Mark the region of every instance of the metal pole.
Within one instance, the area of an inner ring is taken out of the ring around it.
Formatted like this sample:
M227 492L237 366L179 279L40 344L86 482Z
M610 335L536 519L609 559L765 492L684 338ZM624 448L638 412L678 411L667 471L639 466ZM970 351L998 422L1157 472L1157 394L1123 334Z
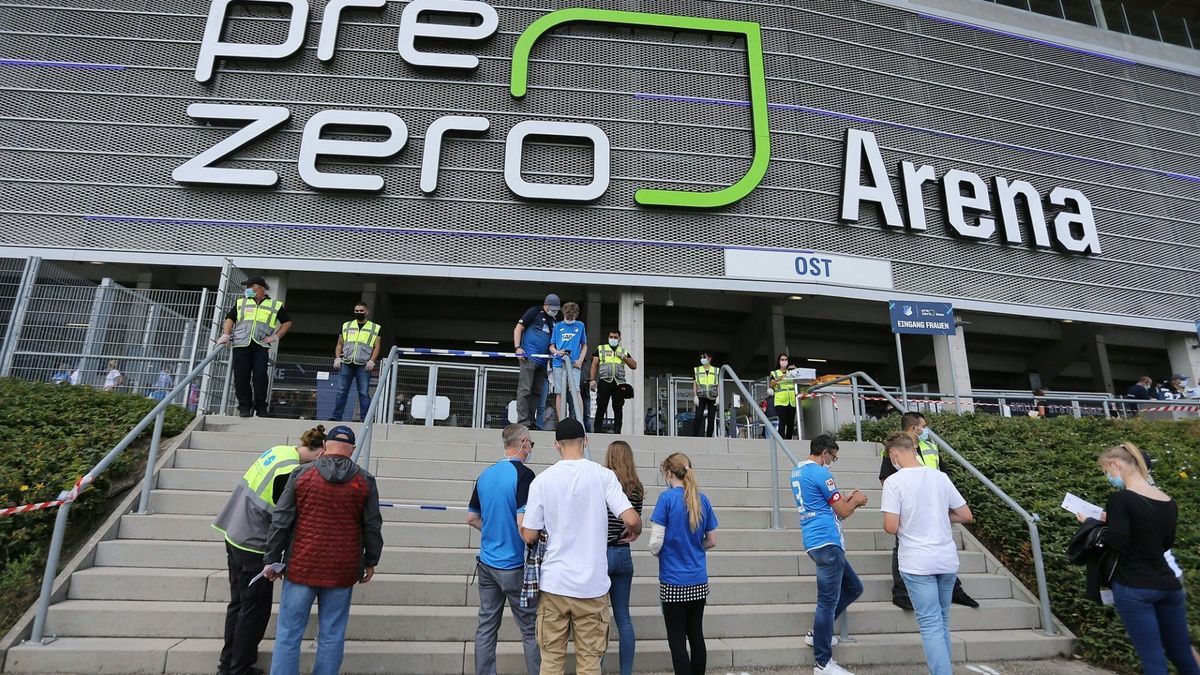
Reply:
M56 576L64 539L70 503L65 503L60 506L57 514L43 579L30 642L34 644L43 645L47 644L51 641L44 640L46 624L54 580ZM68 492L64 491L59 495L59 499L65 498Z
M1126 30L1125 29L1126 34L1133 35L1130 23L1124 3L1122 2L1120 5L1121 12L1124 22Z
M426 398L426 411L424 423L425 427L430 427L434 426L434 419L436 399L438 365L429 365L428 372ZM546 386L544 382L542 386Z
M221 415L226 414L227 407L230 390L234 377L232 370L232 361L233 349L231 348L229 352L222 391L219 406L217 413Z
M780 492L779 477L778 454L778 442L775 436L771 436L771 450L770 455L771 461L772 483L772 504L771 527L777 530L781 529L781 517L780 512L781 508L779 492Z
M396 401L398 394L398 370L399 364L398 359L392 361L389 378L390 382L390 386L389 393L391 396L388 407L388 424L395 424Z
M9 327L3 341L0 345L0 377L10 376L24 322L25 315L35 286L40 268L41 257L29 257L27 261L23 272L12 312L10 316Z
M203 316L208 296L208 290L206 286L202 291L201 298L195 323L195 329L193 335L191 353L187 361L187 370L190 371L194 365L197 351L199 347L199 341L203 323Z
M894 333L897 355L901 391L902 397L901 399L907 408L908 402L905 367L904 363L901 338L900 333Z
M1189 48L1195 48L1194 42L1188 26L1188 21L1185 19L1181 19L1185 35Z
M1057 631L1054 626L1052 613L1049 602L1048 586L1045 571L1039 533L1036 523L1039 519L1036 514L1032 514L1032 518L1028 522L1028 526L1034 558L1036 580L1038 591L1043 635L1055 635Z
M1058 2L1060 9L1061 18L1066 19L1066 13L1064 4L1062 0L1058 0Z
M1155 10L1152 10L1152 17L1156 32L1157 35L1160 42L1164 41L1163 38L1160 24Z
M154 468L157 460L163 429L165 414L165 410L157 414L152 435L138 508L136 513L146 516L150 497L154 473ZM170 400L165 397L164 400Z
M486 380L486 367L477 367L475 381L474 412L473 426L476 428L484 428L485 424L485 410L486 398L485 394Z
M720 427L724 425L725 413L724 380L724 376L718 374L718 423L715 427ZM718 436L723 436L728 435L725 433L720 433L721 429L717 428L716 431Z
M667 380L668 400L668 410L669 418L666 420L668 428L668 434L671 438L677 436L677 428L676 417L678 413L677 388L675 379L669 376Z
M861 418L859 412L859 398L857 378L851 378L852 398L852 405L853 415L856 432L856 439L859 443L862 441Z
M1091 6L1096 23L1095 25L1103 30L1108 30L1107 20L1102 7L1101 0L1091 0Z
M954 398L954 406L956 414L961 414L961 408L959 392L959 388L956 371L955 361L954 346L950 336L946 336L947 342L947 353L952 381L952 390Z

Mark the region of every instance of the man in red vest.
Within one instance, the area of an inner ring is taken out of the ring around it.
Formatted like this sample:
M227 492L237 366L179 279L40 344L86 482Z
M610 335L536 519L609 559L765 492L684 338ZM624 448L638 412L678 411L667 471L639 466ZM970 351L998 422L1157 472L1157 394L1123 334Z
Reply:
M274 510L264 563L264 574L269 580L284 576L271 669L272 675L295 675L299 670L299 651L313 602L317 601L319 628L313 675L337 674L342 662L346 628L354 584L370 582L383 550L382 523L375 477L352 462L355 440L354 432L346 426L335 426L326 436L325 453L319 460L293 472ZM273 565L283 563L284 571Z

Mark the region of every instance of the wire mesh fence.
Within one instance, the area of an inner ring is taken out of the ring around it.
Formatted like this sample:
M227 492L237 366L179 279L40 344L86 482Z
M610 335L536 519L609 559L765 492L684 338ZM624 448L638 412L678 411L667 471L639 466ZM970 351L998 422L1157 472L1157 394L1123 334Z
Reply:
M0 258L0 345L5 343L12 315L21 285L21 281L28 263L27 259L5 258Z

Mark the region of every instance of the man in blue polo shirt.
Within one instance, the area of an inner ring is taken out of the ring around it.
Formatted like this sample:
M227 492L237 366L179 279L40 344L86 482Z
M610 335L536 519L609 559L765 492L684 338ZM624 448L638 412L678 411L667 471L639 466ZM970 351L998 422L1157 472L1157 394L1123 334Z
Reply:
M539 407L544 407L547 393L547 355L550 346L555 319L561 307L561 301L557 295L550 294L545 297L543 305L529 308L514 327L513 341L519 364L519 375L516 400L518 418L517 422L532 428L539 426L542 419L538 412Z
M541 659L536 636L536 601L523 608L520 602L525 556L525 545L520 532L530 485L536 475L525 464L534 446L526 426L511 423L501 432L506 455L503 459L482 472L475 484L468 510L467 523L482 532L477 569L480 602L479 619L475 644L475 671L477 675L496 675L496 644L506 598L521 632L528 675L539 675Z
M834 622L850 604L862 595L863 587L858 577L846 559L844 541L840 521L846 519L858 508L867 504L867 497L857 489L844 499L828 467L836 461L839 449L835 437L824 433L811 441L809 458L791 472L791 483L800 517L803 541L807 555L816 563L817 599L813 628L804 639L814 650L814 675L854 675L832 660Z

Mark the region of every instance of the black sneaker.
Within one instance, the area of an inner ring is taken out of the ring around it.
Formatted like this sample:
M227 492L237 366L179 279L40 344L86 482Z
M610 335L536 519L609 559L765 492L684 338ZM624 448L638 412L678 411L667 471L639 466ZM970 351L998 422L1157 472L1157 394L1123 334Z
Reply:
M952 597L952 603L965 606L972 608L979 608L980 604L963 590L959 589L959 592L954 593Z
M242 418L247 418L252 417L252 412L250 411L243 411L239 410L238 412L238 416Z
M893 596L892 602L894 605L905 611L913 611L913 606L911 600L908 596Z

